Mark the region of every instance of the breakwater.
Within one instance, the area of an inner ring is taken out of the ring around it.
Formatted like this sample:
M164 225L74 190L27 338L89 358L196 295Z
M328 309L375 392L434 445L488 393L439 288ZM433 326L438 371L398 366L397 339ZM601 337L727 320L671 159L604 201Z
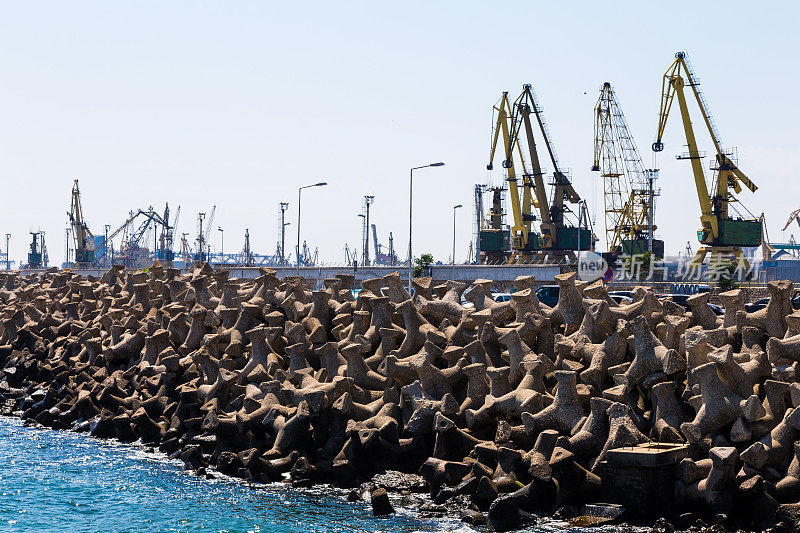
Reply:
M708 293L689 297L689 311L642 288L634 289L632 304L616 305L600 282L589 285L577 281L574 273L556 275L560 293L554 308L537 301L531 277L519 277L510 302L494 302L488 280L432 286L430 278L415 279L413 300L396 273L364 281L355 300L346 274L325 280L323 289L311 291L300 277L279 279L268 269L252 280L231 280L227 273L199 263L189 274L156 266L148 272L127 273L115 268L96 280L56 271L26 277L13 274L0 279L3 329L0 345L4 407L42 425L150 444L201 476L212 467L227 475L264 483L288 479L296 486L367 487L374 515L394 513L387 491L430 493L429 513L457 513L467 523L489 520L496 529L516 528L549 513L566 519L590 515L600 520L668 520L680 523L709 520L756 529L784 520L800 494L795 442L799 428L794 363L800 359L800 316L791 311L792 283L770 282L770 304L760 311L746 312L738 289L720 295L726 312L719 318L708 305ZM396 484L378 476L389 469L409 475ZM623 507L604 505L611 499Z

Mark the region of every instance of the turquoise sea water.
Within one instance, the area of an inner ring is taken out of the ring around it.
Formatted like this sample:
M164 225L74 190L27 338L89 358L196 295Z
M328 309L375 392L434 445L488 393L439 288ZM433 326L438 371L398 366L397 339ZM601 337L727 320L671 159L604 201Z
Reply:
M328 490L302 490L279 486L253 486L227 479L207 480L192 476L183 471L180 463L166 460L162 456L147 454L135 447L94 439L81 434L25 427L17 419L0 417L0 531L135 532L330 532L361 531L409 532L472 531L456 520L419 519L413 511L404 509L387 518L373 518L369 503L351 503Z

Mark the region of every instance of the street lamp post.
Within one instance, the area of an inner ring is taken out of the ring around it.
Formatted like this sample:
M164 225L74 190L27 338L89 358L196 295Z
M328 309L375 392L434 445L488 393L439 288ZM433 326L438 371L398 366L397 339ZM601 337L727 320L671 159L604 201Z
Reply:
M362 273L363 271L363 267L367 266L366 265L365 255L364 248L364 243L362 242L362 249L361 253L362 253L361 259ZM357 216L362 219L362 228L367 227L367 215L362 213ZM363 241L364 233L362 230L362 239ZM368 241L368 230L366 235ZM356 270L354 270L354 275L356 275ZM354 258L356 253L354 249ZM357 264L354 259L354 264L357 265ZM363 278L363 273L362 276Z
M10 264L9 243L11 234L9 233L8 233L5 235L6 239L6 270L10 270Z
M281 233L280 256L280 265L283 270L285 267L285 227L290 224L285 221L285 213L288 208L289 203L284 202L280 202L281 222Z
M221 254L220 252L221 257L221 261L224 265L225 261L224 252L224 232L223 228L220 227L222 226L218 226L218 231L220 232L221 236Z
M104 251L103 253L104 257L104 261L107 269L109 267L108 254L109 247L108 246L108 230L109 230L111 226L105 223L104 227L105 231L104 244Z
M297 275L300 276L300 228L301 206L301 193L303 189L307 188L324 186L327 185L327 182L319 182L314 184L305 186L299 187L298 192L298 206L297 229L297 242L296 246L297 268Z
M424 168L445 166L443 162L439 162L411 168L410 170L409 193L409 230L408 253L408 288L409 296L411 293L412 265L413 261L412 250L412 225L413 203L413 171Z
M453 248L451 264L451 280L455 281L455 263L456 241L456 210L463 205L459 204L453 207Z

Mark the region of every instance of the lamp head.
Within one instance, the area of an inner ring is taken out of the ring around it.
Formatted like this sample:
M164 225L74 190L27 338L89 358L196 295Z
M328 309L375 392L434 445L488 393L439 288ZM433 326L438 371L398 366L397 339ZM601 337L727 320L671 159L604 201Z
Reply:
M427 166L434 167L439 167L444 166L444 162L437 162L429 165Z

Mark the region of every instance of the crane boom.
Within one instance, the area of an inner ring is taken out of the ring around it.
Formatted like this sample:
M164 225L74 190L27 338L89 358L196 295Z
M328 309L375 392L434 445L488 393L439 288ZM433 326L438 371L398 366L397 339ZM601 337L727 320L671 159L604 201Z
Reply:
M377 260L377 256L381 253L381 246L378 241L377 233L376 224L372 223L371 226L373 237L373 243L376 256Z
M796 220L799 226L800 224L800 209L797 209L792 212L789 217L783 228L784 231L788 228L791 223Z
M179 205L176 212L173 222L172 227L172 233L171 237L178 232L178 224L181 210L181 206Z
M215 216L216 205L214 205L208 218L207 225L204 236L204 242L208 244L211 231L213 227L214 216Z

